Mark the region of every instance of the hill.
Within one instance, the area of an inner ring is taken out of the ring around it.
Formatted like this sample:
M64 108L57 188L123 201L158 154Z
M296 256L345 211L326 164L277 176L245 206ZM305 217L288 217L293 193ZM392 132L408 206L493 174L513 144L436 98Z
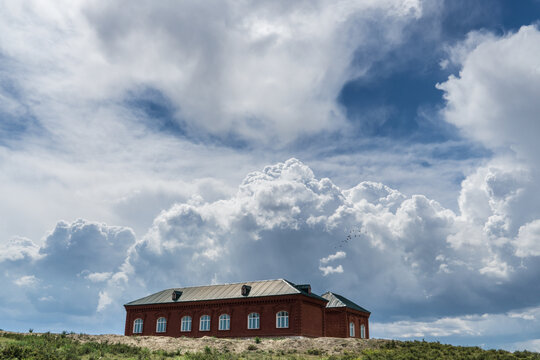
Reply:
M158 337L147 336L141 337L126 337L118 335L54 334L23 334L7 332L0 332L0 359L63 359L67 360L84 359L90 360L99 359L182 359L190 360L221 359L235 360L240 359L329 359L333 360L362 359L525 359L540 359L540 354L526 351L513 353L501 350L484 350L478 347L466 347L447 345L438 343L418 341L406 342L390 340L372 339L368 340L331 338L278 338L222 339L207 337L198 339Z

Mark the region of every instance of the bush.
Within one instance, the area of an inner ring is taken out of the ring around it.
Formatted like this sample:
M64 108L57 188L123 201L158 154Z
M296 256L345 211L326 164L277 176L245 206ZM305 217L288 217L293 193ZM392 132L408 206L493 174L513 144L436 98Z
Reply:
M261 343L261 339L257 336L258 337L254 337L256 338L254 339L256 344L257 344Z
M250 344L247 349L250 351L252 351L257 350L257 346L256 346L252 344Z

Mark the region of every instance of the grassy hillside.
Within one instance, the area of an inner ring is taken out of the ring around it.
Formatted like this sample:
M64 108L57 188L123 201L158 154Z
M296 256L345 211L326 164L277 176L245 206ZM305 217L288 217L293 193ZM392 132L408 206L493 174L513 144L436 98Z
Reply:
M200 351L188 348L178 348L174 351L159 349L151 350L143 346L136 346L119 343L111 343L107 340L89 341L89 337L84 335L54 334L21 334L2 332L0 336L0 359L61 359L69 360L82 359L183 359L189 360L222 359L226 360L253 359L328 359L336 360L344 359L536 359L540 360L540 354L525 351L512 353L500 350L483 350L477 347L462 347L417 341L411 342L368 340L361 341L363 345L352 351L346 347L339 351L335 349L310 348L299 351L297 348L285 349L275 346L275 350L267 346L263 347L263 343L280 344L281 339L259 339L237 340L235 344L240 344L241 348L236 347L232 351L228 347L220 348L207 345ZM207 338L203 343L212 345L213 338ZM341 340L343 345L349 343ZM307 344L312 339L306 339Z

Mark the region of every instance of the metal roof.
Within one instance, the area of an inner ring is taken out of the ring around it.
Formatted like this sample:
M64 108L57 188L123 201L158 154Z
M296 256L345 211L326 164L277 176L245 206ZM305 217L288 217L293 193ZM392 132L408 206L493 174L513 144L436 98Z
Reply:
M167 289L153 294L127 303L125 306L172 303L178 303L195 301L216 300L225 299L248 298L283 295L301 294L319 299L325 301L327 300L315 294L310 294L295 287L296 285L284 279L278 279L276 280L270 280L246 282L229 284L200 286L195 287L175 288ZM247 296L242 296L242 285L252 286ZM181 292L179 299L175 301L171 300L173 291Z
M325 299L329 301L328 302L326 306L327 308L340 307L347 307L356 310L369 313L371 312L367 310L358 305L346 298L341 295L330 292L327 292L321 296Z

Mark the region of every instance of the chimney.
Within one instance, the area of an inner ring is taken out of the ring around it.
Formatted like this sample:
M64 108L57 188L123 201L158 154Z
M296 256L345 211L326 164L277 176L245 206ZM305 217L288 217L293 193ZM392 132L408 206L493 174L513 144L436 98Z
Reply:
M173 289L172 295L172 299L173 301L177 301L181 296L182 295L182 291L174 290Z
M310 284L303 284L299 285L296 285L296 288L301 291L306 293L311 294L311 288Z
M250 292L251 288L251 286L247 285L242 285L242 287L241 292L242 296L248 296Z

